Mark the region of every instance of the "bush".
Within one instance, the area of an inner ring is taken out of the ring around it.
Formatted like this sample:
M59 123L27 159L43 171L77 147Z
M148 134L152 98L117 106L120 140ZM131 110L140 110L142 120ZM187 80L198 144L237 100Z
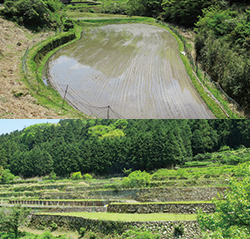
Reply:
M50 223L51 231L55 231L57 229L57 225L53 220L51 224Z
M219 150L219 152L228 151L230 151L230 147L228 146L221 146Z
M184 227L183 223L179 223L179 224L174 226L174 237L177 238L182 237L184 234L185 227Z
M96 233L91 230L89 232L89 239L96 239L97 237Z
M60 23L60 17L54 13L57 11L63 6L60 0L49 1L37 0L18 0L14 1L6 1L4 4L4 8L1 13L7 18L11 20L16 22L21 25L24 25L37 31L42 28L50 28L54 29L58 27Z
M84 237L84 236L86 232L86 228L81 227L79 231L80 237L80 238Z
M89 174L87 173L82 177L86 180L91 180L92 178L93 177Z
M10 170L6 169L5 171L3 167L0 167L0 184L4 184L9 183L15 179L15 177L11 172L10 174Z
M68 19L66 19L63 24L64 28L64 31L70 31L68 30L74 28L74 22L72 20Z
M123 233L122 236L123 239L128 239L132 238L139 239L160 239L160 235L156 234L155 236L151 231L148 231L146 230L142 231L138 229L133 229L135 230L130 229L129 231Z
M71 176L71 177L73 180L77 180L82 179L82 176L80 171L78 172L74 172Z
M139 169L138 171L135 171L129 174L129 176L124 178L122 181L122 186L125 187L129 188L142 187L148 186L150 183L152 176L148 173L144 171L142 173Z

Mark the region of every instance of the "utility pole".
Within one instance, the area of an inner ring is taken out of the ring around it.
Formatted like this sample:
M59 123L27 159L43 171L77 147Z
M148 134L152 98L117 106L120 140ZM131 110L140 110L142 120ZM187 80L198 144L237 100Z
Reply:
M62 108L63 108L66 97L67 92L68 88L68 86L67 84L65 91L63 102Z
M109 119L109 112L110 106L108 106L107 115L107 119Z

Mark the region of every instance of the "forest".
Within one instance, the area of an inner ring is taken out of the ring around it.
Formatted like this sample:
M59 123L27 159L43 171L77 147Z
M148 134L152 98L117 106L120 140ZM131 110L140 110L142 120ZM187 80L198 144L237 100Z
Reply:
M0 167L9 171L15 175L27 178L35 176L42 176L54 173L58 176L66 177L75 172L89 173L96 175L105 175L122 174L125 170L144 170L149 172L156 169L172 167L174 165L181 165L188 161L199 160L201 154L214 152L226 148L250 147L250 120L244 120L128 120L62 120L57 124L38 124L27 127L22 130L0 135Z

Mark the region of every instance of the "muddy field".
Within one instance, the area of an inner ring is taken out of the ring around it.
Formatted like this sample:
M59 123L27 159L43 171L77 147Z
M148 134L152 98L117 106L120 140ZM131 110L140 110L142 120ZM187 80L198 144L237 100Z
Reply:
M207 107L192 84L181 60L178 49L178 45L175 39L167 30L153 26L141 24L125 24L123 25L111 25L95 28L87 32L83 32L83 37L75 43L61 50L51 58L48 69L50 81L61 94L64 97L66 86L69 86L66 96L69 101L79 109L85 113L102 118L107 118L107 108L97 108L92 106L103 107L110 106L112 110L119 113L123 118L164 118L168 119L215 118ZM109 114L110 118L118 118L110 110Z

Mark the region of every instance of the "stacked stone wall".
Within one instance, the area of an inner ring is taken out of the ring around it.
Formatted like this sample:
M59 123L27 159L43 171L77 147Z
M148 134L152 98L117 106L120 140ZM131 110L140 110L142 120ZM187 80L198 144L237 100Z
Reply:
M197 209L202 209L203 212L210 213L214 213L215 211L215 205L211 203L199 203L181 204L177 203L179 204L110 204L108 207L108 212L119 213L137 213L141 214L156 213L168 213L179 214L177 213L184 214L192 214L197 213Z
M183 238L187 239L196 238L201 238L201 232L197 221L158 221L136 222L132 222L114 221L104 220L90 219L81 217L52 215L33 215L30 222L29 226L33 228L39 229L43 229L46 227L50 227L51 223L56 223L58 228L63 228L69 230L77 230L79 231L81 227L97 232L98 231L106 234L114 232L121 234L127 230L136 227L138 228L143 227L153 232L157 232L161 234L161 239L169 238L173 238L174 229L179 223L183 223L185 228Z

